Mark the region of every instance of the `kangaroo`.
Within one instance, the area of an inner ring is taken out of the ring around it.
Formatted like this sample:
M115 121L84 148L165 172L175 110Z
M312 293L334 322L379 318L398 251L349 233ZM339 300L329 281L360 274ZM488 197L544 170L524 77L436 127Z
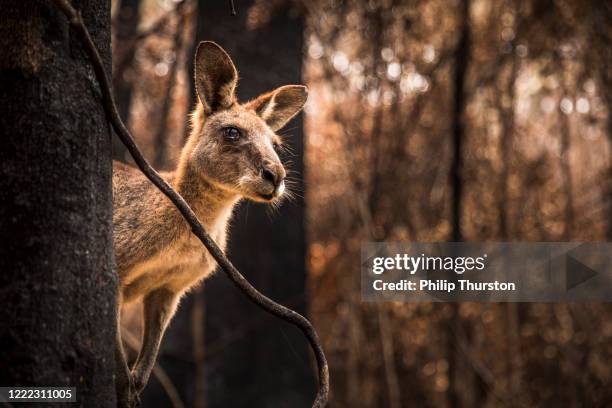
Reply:
M265 203L277 203L284 194L286 172L278 154L282 141L276 133L301 110L307 100L307 87L300 85L283 86L243 104L238 102L235 93L239 75L229 55L215 42L201 42L197 48L194 67L197 105L191 115L191 131L175 170L161 174L186 200L216 243L225 251L228 223L235 205L243 198ZM213 273L216 263L202 244L192 233L189 226L169 200L161 193L136 169L115 161L113 169L113 216L114 252L120 281L118 299L116 353L118 406L138 405L139 395L146 385L155 362L164 332L176 310L179 300L188 290ZM132 369L128 369L120 334L120 306L139 299L143 300L144 330L142 347Z

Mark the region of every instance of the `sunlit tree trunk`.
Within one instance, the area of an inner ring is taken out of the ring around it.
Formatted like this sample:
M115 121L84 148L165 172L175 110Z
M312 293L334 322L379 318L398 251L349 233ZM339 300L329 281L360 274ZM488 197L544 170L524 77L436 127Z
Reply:
M499 187L498 195L499 223L499 237L500 241L506 241L510 238L512 226L509 223L509 207L508 184L511 167L511 155L512 141L515 129L515 84L518 73L518 62L513 55L511 62L509 78L505 90L505 95L508 99L507 106L504 103L504 92L501 90L496 90L498 93L497 102L500 113L502 124L501 128L500 163L501 169L498 187Z
M609 2L600 2L593 0L591 3L591 16L590 27L592 36L591 43L595 49L596 59L595 69L599 80L599 88L608 111L605 132L606 130L608 141L608 149L612 154L612 71L610 68L612 65L612 49L609 44L612 40L612 30L609 23L612 18L612 4ZM606 237L608 241L612 241L612 160L610 160L609 167L607 174L606 193L606 201L605 205L607 217L607 222Z
M168 73L168 81L166 86L166 90L162 105L161 113L159 115L159 123L156 130L156 134L154 139L156 155L153 162L156 168L162 168L166 165L168 158L168 140L169 136L168 129L168 124L172 111L174 90L176 85L178 72L182 63L182 59L184 38L184 29L183 27L186 22L186 13L181 12L178 17L176 28L174 35L173 46L175 54L175 59Z
M565 198L564 215L564 227L562 239L566 241L572 240L574 228L574 209L573 186L570 158L571 140L570 117L570 113L566 113L559 109L560 143L560 157L561 175L563 183L563 189ZM567 94L567 87L563 87L566 91L565 97Z

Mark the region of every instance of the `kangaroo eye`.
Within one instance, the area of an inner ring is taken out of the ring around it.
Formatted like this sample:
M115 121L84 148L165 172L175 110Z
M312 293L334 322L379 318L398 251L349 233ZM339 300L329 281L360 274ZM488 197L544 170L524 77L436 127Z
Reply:
M242 135L240 130L234 127L227 127L223 129L223 135L226 141L235 142L239 140L240 139Z

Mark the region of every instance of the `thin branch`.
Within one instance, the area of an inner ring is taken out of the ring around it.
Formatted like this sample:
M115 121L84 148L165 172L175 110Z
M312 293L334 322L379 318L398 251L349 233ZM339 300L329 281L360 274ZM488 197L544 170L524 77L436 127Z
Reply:
M229 0L230 6L230 10L231 16L236 16L237 14L237 12L235 7L234 0Z
M79 14L71 5L68 0L51 0L65 14L69 23L80 37L86 52L91 60L103 97L103 105L111 125L132 156L136 164L147 178L174 204L190 226L194 234L200 240L233 283L253 302L268 312L298 327L307 338L315 356L318 368L319 388L312 408L322 408L327 404L329 392L329 370L325 355L315 330L309 321L298 313L273 301L261 293L248 282L225 255L205 230L193 211L186 202L150 165L141 153L134 140L119 116L112 92L109 79L107 75L100 55L92 39Z

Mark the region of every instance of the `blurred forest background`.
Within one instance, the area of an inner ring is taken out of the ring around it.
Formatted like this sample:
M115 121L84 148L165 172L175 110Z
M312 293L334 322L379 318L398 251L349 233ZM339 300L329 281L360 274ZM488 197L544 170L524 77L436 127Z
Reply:
M612 3L598 0L404 0L353 1L343 0L235 0L238 16L232 16L226 0L114 0L113 5L113 83L121 112L149 159L160 169L172 169L188 130L187 115L195 102L191 78L194 47L201 40L215 40L229 52L241 73L239 95L244 100L286 83L306 83L311 91L304 115L281 132L294 152L286 158L298 181L297 198L272 214L260 205L242 204L231 231L230 257L254 285L276 300L309 315L323 342L331 367L332 407L612 407L612 307L608 304L497 304L363 303L360 298L359 264L361 243L370 240L411 241L612 241ZM301 333L254 308L220 273L184 301L165 338L159 364L143 398L144 406L235 407L307 407L314 393L315 370ZM127 344L138 345L138 326L132 318ZM115 145L114 158L129 161L124 150Z

